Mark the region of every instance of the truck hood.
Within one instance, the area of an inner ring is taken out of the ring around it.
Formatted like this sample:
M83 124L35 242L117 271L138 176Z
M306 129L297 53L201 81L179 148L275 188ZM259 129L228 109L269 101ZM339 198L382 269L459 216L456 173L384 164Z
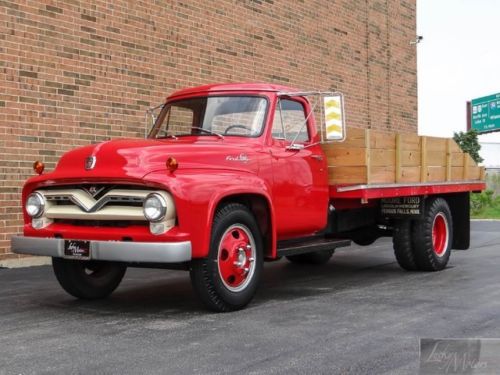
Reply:
M141 178L149 173L160 170L166 170L166 162L169 157L175 158L179 164L179 170L196 168L241 170L256 171L258 164L255 143L250 148L248 143L236 143L232 140L201 137L183 137L177 139L157 140L123 139L104 142L75 149L64 154L61 158L51 177L60 178ZM92 169L86 169L86 160L90 157L95 157L95 164Z

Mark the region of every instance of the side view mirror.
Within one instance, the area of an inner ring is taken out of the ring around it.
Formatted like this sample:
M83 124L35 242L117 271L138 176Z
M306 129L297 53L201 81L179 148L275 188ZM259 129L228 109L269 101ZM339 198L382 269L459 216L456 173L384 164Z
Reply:
M340 93L336 93L330 96L323 96L323 119L322 140L326 142L331 141L337 141L341 142L345 140L346 134L346 130L344 112L344 106L343 95Z

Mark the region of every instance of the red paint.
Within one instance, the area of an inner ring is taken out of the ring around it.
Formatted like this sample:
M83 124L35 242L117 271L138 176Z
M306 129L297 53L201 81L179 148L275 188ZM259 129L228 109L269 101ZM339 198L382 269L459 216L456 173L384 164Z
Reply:
M338 189L346 186L330 186L330 197L336 199L353 199L368 200L393 197L406 196L429 195L446 194L462 192L481 191L486 188L485 182L468 182L461 184L453 183L444 183L434 184L430 183L426 184L421 184L413 186L405 186L407 185L396 186L380 187L360 186L352 190L346 191L338 191Z
M187 98L208 95L257 95L267 98L269 104L264 132L257 138L228 136L223 139L215 136L186 136L175 139L120 139L83 147L70 151L63 155L54 171L29 179L23 189L23 203L32 191L43 186L92 183L129 184L167 190L174 196L179 224L162 236L151 235L147 224L126 228L76 227L66 224L53 224L43 230L34 230L30 224L30 219L24 211L24 234L30 236L48 237L61 236L65 238L105 240L121 240L126 237L135 241L192 241L192 257L205 257L208 253L212 221L216 209L221 200L235 195L248 194L257 195L266 201L269 207L269 220L271 228L271 257L275 257L277 240L308 236L326 227L329 199L336 208L354 208L371 206L381 197L440 194L484 189L484 182L459 185L434 185L381 188L361 188L347 192L338 192L336 186L328 186L326 158L319 145L314 145L319 139L312 115L307 124L312 139L304 144L308 147L299 151L285 150L290 142L272 139L271 130L278 91L296 91L284 86L265 84L230 84L225 85L211 85L181 90L171 95L167 100ZM85 160L90 156L96 156L95 168L85 170ZM305 99L297 98L305 107L309 112L309 104ZM176 170L172 166L173 159L178 162Z
M441 256L444 254L447 248L449 235L448 224L445 217L443 213L440 212L434 219L432 231L433 248L436 255Z
M255 270L255 245L251 237L250 231L244 226L237 225L228 229L223 235L219 245L217 260L218 271L221 277L221 279L228 289L235 291L244 289L250 280L252 275Z

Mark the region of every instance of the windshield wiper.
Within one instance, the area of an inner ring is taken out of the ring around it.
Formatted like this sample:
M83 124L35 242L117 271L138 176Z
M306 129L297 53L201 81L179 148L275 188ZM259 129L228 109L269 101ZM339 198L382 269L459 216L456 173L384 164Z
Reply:
M168 130L162 129L161 130L160 128L159 133L163 133L164 134L156 138L162 139L160 138L171 138L177 140L178 138L173 134L168 134Z
M200 130L209 134L217 136L221 139L224 139L224 137L223 135L212 131L207 129L201 128L203 127L192 126L191 129L195 129Z

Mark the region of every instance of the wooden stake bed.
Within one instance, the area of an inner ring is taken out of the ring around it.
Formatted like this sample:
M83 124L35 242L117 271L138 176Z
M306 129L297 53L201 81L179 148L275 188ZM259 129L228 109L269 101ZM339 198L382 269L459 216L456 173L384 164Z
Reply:
M330 185L349 185L396 184L420 184L450 182L484 182L484 168L477 165L468 153L463 153L453 139L422 136L407 134L382 133L368 129L357 129L353 128L348 130L348 136L344 142L338 143L323 144L322 147L327 157Z

